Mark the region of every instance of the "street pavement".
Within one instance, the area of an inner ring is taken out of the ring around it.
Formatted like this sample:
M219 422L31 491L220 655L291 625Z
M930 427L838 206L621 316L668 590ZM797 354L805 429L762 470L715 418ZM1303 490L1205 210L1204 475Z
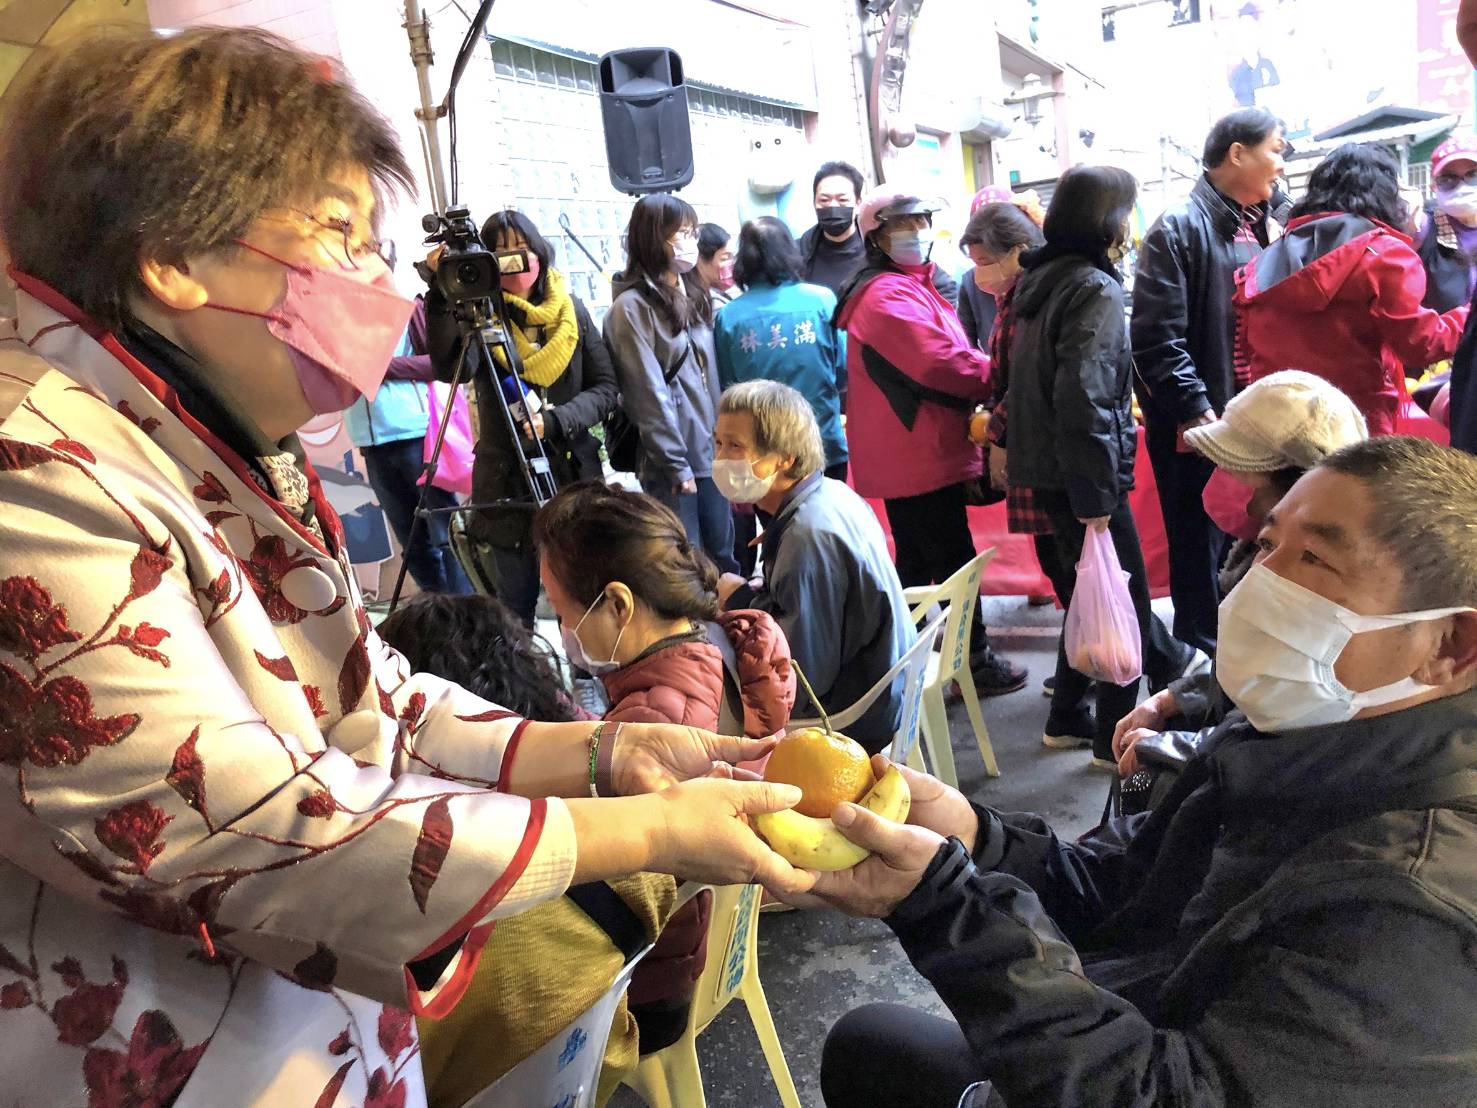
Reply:
M830 910L764 914L760 922L760 977L804 1108L822 1108L818 1070L827 1029L847 1010L873 1001L889 1001L947 1014L930 985L912 969L888 929L878 921L854 919ZM1030 609L1023 598L986 599L986 617L993 645L1030 669L1030 683L1016 694L984 700L984 713L1002 776L988 779L961 701L949 702L951 733L961 788L972 798L1003 810L1036 812L1048 819L1060 835L1072 838L1098 823L1107 794L1108 776L1089 768L1089 751L1051 751L1040 744L1048 706L1040 682L1054 671L1056 640L1062 617L1054 607ZM780 1103L743 1003L735 999L697 1041L708 1105L712 1108L770 1108ZM611 1102L612 1108L639 1108L642 1102L630 1089L622 1088Z

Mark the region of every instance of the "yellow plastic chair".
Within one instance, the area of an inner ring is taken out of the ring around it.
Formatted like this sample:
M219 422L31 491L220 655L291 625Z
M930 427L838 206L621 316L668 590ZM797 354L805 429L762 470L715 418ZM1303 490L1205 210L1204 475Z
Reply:
M923 692L933 646L943 628L946 613L940 612L921 627L914 642L893 666L856 702L838 712L828 713L832 728L842 732L862 716L883 693L891 689L896 680L903 679L902 709L899 726L887 754L891 761L905 761L916 768L923 768L916 744L919 731ZM792 719L786 728L792 732L801 728L824 726L821 719Z
M627 1082L651 1108L704 1108L706 1104L695 1039L736 995L745 1003L784 1108L800 1108L801 1104L781 1047L758 973L757 930L761 889L755 885L715 887L705 966L697 985L686 1028L681 1038L670 1046L641 1059L635 1075Z
M939 653L930 657L923 690L922 744L932 773L948 784L957 787L957 774L949 733L944 694L950 682L957 680L988 776L997 778L1000 774L969 665L974 609L978 602L982 573L997 552L994 546L970 560L941 585L909 588L903 592L916 622L925 619L937 604L944 606L946 616Z

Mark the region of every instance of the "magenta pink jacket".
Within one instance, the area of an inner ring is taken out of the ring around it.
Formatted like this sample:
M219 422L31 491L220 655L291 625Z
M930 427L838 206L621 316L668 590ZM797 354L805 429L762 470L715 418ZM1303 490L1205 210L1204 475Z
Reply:
M854 486L863 497L900 498L927 493L982 475L984 454L968 438L969 403L988 398L989 359L968 340L954 310L931 285L932 264L879 274L849 296L838 313L837 324L848 332L847 365L849 383L847 431ZM966 402L955 408L929 399L919 404L910 430L878 385L867 363L879 358L919 386Z

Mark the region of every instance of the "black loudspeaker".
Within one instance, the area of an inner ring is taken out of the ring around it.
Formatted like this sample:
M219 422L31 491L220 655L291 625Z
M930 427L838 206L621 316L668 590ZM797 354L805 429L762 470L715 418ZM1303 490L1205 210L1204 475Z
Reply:
M687 91L680 56L667 48L638 48L609 52L599 62L601 112L611 182L617 190L630 195L676 190L690 183L694 173Z

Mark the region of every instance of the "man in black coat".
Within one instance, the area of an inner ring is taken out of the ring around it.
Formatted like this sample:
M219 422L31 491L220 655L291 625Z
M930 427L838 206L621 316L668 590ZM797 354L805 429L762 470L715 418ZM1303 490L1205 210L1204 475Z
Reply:
M856 224L856 213L864 186L862 173L848 162L832 161L822 165L814 176L813 187L817 224L802 235L798 241L802 262L801 276L803 281L824 286L839 296L842 288L862 269L866 253L864 238ZM942 297L951 305L956 303L960 287L941 266L935 266L932 281Z
M1184 446L1183 429L1212 422L1239 388L1235 368L1234 273L1280 234L1272 213L1284 146L1281 124L1264 108L1246 108L1224 117L1211 130L1202 153L1205 170L1186 201L1165 211L1149 230L1139 250L1133 293L1131 337L1148 446L1168 535L1175 637L1212 654L1215 650L1217 573L1228 540L1207 516L1200 499L1214 466Z
M1241 708L1206 736L1181 778L1154 812L1108 822L1076 842L1062 842L1042 819L975 806L934 779L909 772L914 802L905 827L851 805L838 806L832 820L873 855L852 870L822 875L811 895L797 898L883 918L954 1016L952 1022L892 1004L858 1009L831 1030L821 1078L827 1105L953 1107L966 1087L988 1080L1006 1104L1066 1108L1255 1105L1343 1108L1477 1104L1477 652L1477 534L1466 522L1477 499L1477 459L1420 439L1390 436L1346 447L1305 475L1269 516L1258 565L1225 603L1219 676Z

